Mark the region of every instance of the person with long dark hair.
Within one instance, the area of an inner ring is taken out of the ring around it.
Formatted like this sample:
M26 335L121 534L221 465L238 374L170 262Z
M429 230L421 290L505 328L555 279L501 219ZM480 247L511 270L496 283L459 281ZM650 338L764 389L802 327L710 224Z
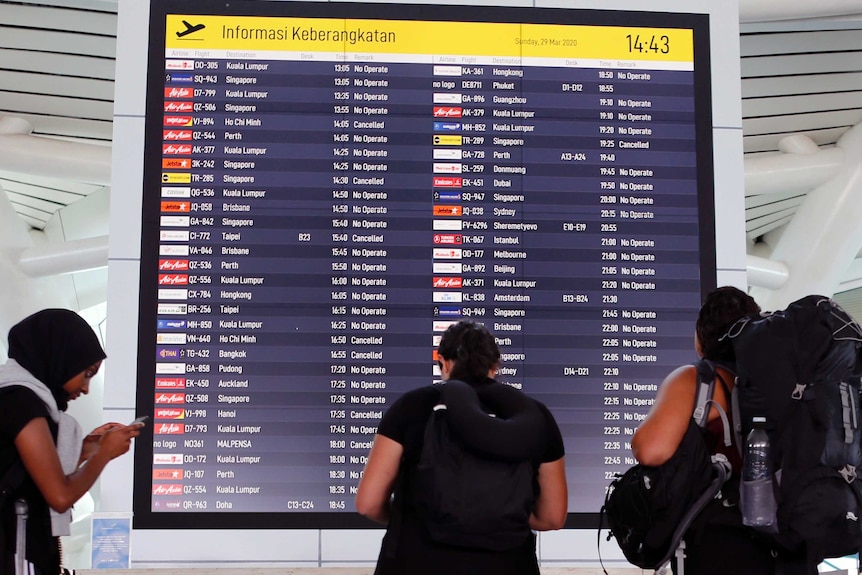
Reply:
M96 335L84 319L74 312L62 309L48 309L33 314L11 328L8 340L8 362L0 367L0 477L10 482L9 493L1 496L0 523L0 565L2 573L13 573L16 527L15 502L20 499L27 503L26 559L29 572L38 575L55 575L62 570L58 536L69 534L70 509L93 485L108 462L130 450L131 439L139 435L141 424L127 426L117 423L104 424L83 438L77 422L65 412L69 402L89 392L90 381L99 370L106 356Z
M684 572L697 574L744 573L754 575L775 573L775 558L770 546L757 537L753 530L743 527L738 505L738 487L742 462L737 445L725 446L722 440L724 430L719 411L715 406L711 406L706 427L706 437L711 453L723 453L732 466L731 478L723 489L723 498L712 502L695 521L684 539L686 546ZM657 466L669 460L681 443L693 414L698 376L694 365L685 365L677 368L667 376L661 385L649 414L635 432L631 444L634 456L642 465ZM758 314L761 308L748 294L734 287L726 286L712 291L707 296L699 312L695 328L695 350L699 356L714 363L716 370L716 383L713 401L718 404L732 421L731 393L735 384L735 356L730 338L724 337L732 325L742 317ZM678 571L675 559L671 566Z
M375 573L379 575L401 574L420 575L494 573L498 575L539 575L533 531L560 529L567 517L567 490L562 437L554 418L544 405L508 387L502 390L514 394L535 409L536 416L520 435L535 440L529 459L532 463L533 491L532 509L529 518L524 517L523 538L517 545L503 550L491 550L444 544L432 538L415 503L419 496L411 480L423 449L423 432L441 393L439 384L413 390L398 399L385 413L378 429L356 496L356 507L360 514L388 526ZM485 391L496 385L493 379L499 366L501 355L494 337L482 324L461 320L447 329L442 336L438 350L438 359L444 387L463 390L464 386L453 381L465 382L484 403L486 399ZM400 503L396 512L392 505L393 493Z

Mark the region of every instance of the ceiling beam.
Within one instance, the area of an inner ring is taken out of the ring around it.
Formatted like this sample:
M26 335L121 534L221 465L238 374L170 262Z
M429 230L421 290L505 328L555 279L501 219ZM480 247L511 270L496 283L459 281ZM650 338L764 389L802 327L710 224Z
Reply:
M854 15L862 15L862 8L858 0L820 0L816 2L777 0L739 0L740 23L764 22Z

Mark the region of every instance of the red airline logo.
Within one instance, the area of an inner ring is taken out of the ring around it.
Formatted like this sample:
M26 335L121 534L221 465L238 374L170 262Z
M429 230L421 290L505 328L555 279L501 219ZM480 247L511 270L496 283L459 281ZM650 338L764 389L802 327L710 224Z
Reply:
M162 169L187 169L191 168L191 159L187 158L164 158L162 161Z
M156 393L155 396L155 404L185 404L185 393Z
M166 59L165 64L165 70L193 70L195 65L194 60L168 59Z
M168 141L181 141L192 140L192 130L163 130L163 140Z
M192 112L194 108L194 104L191 102L185 102L165 101L164 106L164 112Z
M167 434L184 434L184 426L180 424L170 423L159 423L154 426L154 433L158 435Z
M158 285L188 285L189 281L189 276L185 274L160 274L158 280Z
M459 289L462 288L462 284L463 282L461 277L433 277L433 288L455 288Z
M152 494L158 496L178 496L183 494L183 488L181 484L157 484L153 486Z
M159 271L185 271L189 269L189 260L183 260L161 259L159 262Z
M161 212L190 212L190 203L188 202L163 201L161 204Z
M459 248L433 248L433 259L462 259L462 250Z
M183 463L183 455L179 453L174 454L172 453L155 453L153 456L153 463L156 465L177 465Z
M163 155L188 155L192 153L192 146L187 144L163 144Z
M164 90L164 98L192 98L194 94L192 88L184 87L166 87Z
M192 117L188 116L164 116L164 126L191 126L193 122L192 121Z
M434 244L462 244L462 235L458 234L434 234L433 241Z
M184 409L180 408L158 408L155 410L154 417L157 419L184 419Z
M462 107L447 107L434 107L433 112L433 116L436 118L458 118L462 117Z
M462 187L462 178L458 177L433 177L433 187L454 187L458 188Z
M155 380L155 387L158 389L182 389L186 387L186 378L165 378L157 377Z

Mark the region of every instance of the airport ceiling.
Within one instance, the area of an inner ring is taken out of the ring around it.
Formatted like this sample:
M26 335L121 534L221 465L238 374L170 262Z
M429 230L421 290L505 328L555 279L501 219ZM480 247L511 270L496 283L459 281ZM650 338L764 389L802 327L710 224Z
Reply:
M16 116L31 123L35 135L86 142L104 146L111 146L117 11L117 0L0 0L0 116ZM839 16L786 20L759 23L742 20L740 36L744 149L746 154L775 153L783 136L806 133L820 146L831 146L849 128L862 121L862 4L857 3L859 13ZM38 175L19 173L0 163L0 182L20 217L33 227L41 230L56 211L103 188L101 185L51 177L50 164ZM789 222L806 192L792 192L746 197L746 229L749 241ZM784 5L790 17L801 4L797 0ZM741 0L746 9L769 0ZM853 3L849 2L844 12L854 12Z

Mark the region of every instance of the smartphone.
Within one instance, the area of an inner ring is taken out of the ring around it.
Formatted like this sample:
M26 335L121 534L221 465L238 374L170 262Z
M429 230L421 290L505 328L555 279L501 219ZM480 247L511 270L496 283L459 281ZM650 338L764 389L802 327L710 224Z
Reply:
M143 425L149 418L148 414L137 418L128 425L131 426L140 424Z

